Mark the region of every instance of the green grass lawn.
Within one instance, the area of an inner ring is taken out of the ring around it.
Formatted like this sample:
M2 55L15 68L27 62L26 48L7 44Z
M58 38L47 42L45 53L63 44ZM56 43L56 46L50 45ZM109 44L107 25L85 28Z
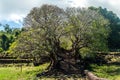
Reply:
M46 70L45 69L48 64L46 64L48 63L44 64L38 67L28 66L30 67L24 66L23 65L22 70L21 72L21 67L13 67L15 66L11 67L0 67L0 80L37 80L35 75L38 73L44 71L42 70Z
M0 67L0 80L59 80L54 78L54 77L47 78L47 77L37 79L36 76L36 74L41 72L45 70L45 69L48 65L48 63L44 64L40 66L36 67L32 66L28 66L27 68L27 66L23 66L22 69L22 73L21 71L21 67L13 67L15 66L11 67ZM92 72L98 76L101 77L107 78L109 80L120 80L120 66L116 65L111 65L109 66L105 65L101 66L95 65L91 65L92 69ZM68 77L67 80L74 80L72 77L72 75L69 79ZM78 78L80 79L74 79L77 80L84 80L82 79Z
M96 65L91 65L93 70L93 73L100 77L107 78L109 80L120 80L120 65L104 65L100 66Z

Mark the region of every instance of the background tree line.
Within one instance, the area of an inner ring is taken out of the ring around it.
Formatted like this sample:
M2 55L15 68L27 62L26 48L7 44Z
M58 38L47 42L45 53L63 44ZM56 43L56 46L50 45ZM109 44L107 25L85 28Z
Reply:
M119 52L120 46L120 42L119 44L120 40L120 19L114 12L110 11L109 11L105 8L100 7L98 8L92 7L88 7L91 9L97 11L107 19L109 20L109 25L111 29L111 31L108 38L108 46L110 51L117 51L118 50Z
M5 54L6 52L7 54L7 51L13 42L17 39L19 34L20 34L21 30L17 28L12 29L8 24L2 25L4 24L0 24L0 27L3 27L4 29L5 30L1 30L0 33L0 51L1 55L0 53L1 56Z

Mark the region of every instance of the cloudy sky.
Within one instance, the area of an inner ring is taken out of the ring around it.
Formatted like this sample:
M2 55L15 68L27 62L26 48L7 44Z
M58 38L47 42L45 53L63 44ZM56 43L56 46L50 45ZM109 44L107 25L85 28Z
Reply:
M97 7L102 6L103 8L107 8L108 10L112 11L118 15L120 18L120 0L0 0L0 23L4 24L8 24L12 27L14 28L17 27L22 27L23 18L26 16L33 7L38 7L42 5L43 4L53 4L58 6L62 8L69 7L84 7L93 6ZM0 28L2 28L1 26Z

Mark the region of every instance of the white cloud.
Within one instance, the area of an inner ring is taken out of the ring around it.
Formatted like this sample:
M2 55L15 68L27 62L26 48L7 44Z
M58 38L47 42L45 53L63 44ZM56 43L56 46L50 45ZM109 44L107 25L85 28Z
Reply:
M11 20L15 22L19 22L17 21L23 19L23 17L25 17L29 12L32 8L37 6L38 7L42 5L43 4L54 4L60 6L58 7L62 6L60 7L64 7L70 4L68 3L67 5L67 1L69 0L0 0L0 21L5 20L9 21L10 20Z
M116 0L71 0L72 4L71 2L71 6L76 7L87 7L91 6L100 7L100 6L104 8L106 8L110 11L112 11L118 15L120 18L120 0L114 1Z
M108 9L108 10L112 10L114 12L119 16L120 16L120 0L114 1L116 0L0 0L0 21L5 20L9 21L13 21L17 23L18 23L23 20L23 16L24 18L29 12L32 8L38 6L38 7L42 5L43 4L53 4L58 6L64 8L68 6L77 7L83 7L94 6L98 7L101 6Z
M0 0L0 6L1 4L0 9L0 17L1 15L0 20L13 20L14 21L19 18L19 19L23 18L23 15L25 17L28 12L29 12L31 8L35 7L36 4L37 6L37 1L39 0ZM16 19L13 19L14 18Z
M74 7L86 7L88 5L87 0L71 0L71 6Z
M8 21L14 21L14 22L19 24L19 23L23 22L23 18L26 16L23 15L11 14L9 17Z

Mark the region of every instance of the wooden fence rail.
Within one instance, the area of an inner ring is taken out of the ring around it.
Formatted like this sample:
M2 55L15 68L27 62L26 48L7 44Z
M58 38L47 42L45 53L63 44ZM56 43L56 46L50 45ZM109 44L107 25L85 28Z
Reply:
M0 59L0 63L4 64L9 63L30 63L34 61L31 59Z

